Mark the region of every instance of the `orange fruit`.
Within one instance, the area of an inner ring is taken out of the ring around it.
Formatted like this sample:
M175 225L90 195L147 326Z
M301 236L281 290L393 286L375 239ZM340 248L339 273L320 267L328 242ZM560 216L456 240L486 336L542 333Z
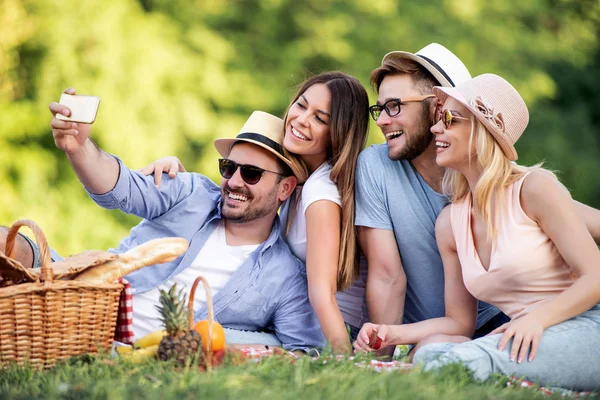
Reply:
M220 350L225 349L226 345L225 338L225 333L223 328L216 320L213 324L213 333L211 337L212 341L212 351L215 352ZM208 346L208 341L209 333L208 335L209 320L201 320L195 324L194 329L200 334L203 343L203 347L205 351L209 351Z

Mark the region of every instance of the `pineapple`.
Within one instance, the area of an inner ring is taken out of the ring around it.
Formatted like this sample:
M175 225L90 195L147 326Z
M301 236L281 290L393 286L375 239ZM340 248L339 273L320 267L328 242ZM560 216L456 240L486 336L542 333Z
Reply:
M194 363L202 352L202 343L201 336L193 329L188 329L189 312L186 306L183 294L183 289L177 292L177 286L175 283L167 293L165 290L160 289L160 305L156 306L161 316L161 320L167 333L162 339L159 345L158 352L159 358L164 361L174 359L180 365L184 365L190 358Z

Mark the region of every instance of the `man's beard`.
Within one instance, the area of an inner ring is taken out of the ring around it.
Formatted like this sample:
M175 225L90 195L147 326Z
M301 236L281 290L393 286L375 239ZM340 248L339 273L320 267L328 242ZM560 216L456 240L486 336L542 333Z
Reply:
M429 104L426 102L422 104L422 111L418 121L417 122L414 127L411 127L411 133L409 136L405 131L404 135L407 135L404 147L395 153L388 153L390 159L395 160L405 159L410 161L421 155L429 146L433 140L434 136L430 130L432 126L432 122L429 116Z
M236 210L229 209L225 208L225 202L223 199L221 209L223 218L234 223L247 223L259 219L268 215L278 208L278 203L277 192L279 185L275 185L273 189L266 195L266 202L263 207L258 208L256 207L250 207L242 213L240 213ZM249 193L245 192L240 192L239 190L231 192L243 194L248 197L248 201L252 201L255 197L251 197ZM226 191L230 191L228 187L221 191L223 197L227 196Z

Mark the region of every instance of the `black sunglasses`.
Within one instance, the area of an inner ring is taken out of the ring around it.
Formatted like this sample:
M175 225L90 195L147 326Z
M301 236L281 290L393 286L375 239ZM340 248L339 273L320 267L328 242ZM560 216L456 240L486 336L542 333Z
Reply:
M381 114L383 110L391 117L398 115L401 111L401 104L411 102L420 102L426 99L435 97L435 95L426 95L422 96L403 98L391 99L387 101L382 105L377 104L369 107L369 111L373 119L377 121Z
M239 166L240 169L240 174L243 181L248 184L251 185L257 184L260 180L264 172L267 172L283 176L286 176L283 174L278 172L266 170L256 166L247 164L238 164L234 161L229 159L219 159L219 170L222 177L226 179L230 179L235 173Z

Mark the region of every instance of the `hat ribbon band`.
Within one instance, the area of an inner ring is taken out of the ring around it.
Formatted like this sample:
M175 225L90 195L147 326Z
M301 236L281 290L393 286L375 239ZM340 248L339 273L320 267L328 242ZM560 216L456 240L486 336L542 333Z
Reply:
M283 147L278 143L261 134L250 132L244 132L237 135L236 139L249 139L263 144L271 148L281 155L283 156L284 152L283 151Z
M423 59L429 63L439 72L446 78L453 88L455 85L452 80L447 74L439 65L429 58L422 55L417 54L417 56ZM443 82L439 82L440 84Z

